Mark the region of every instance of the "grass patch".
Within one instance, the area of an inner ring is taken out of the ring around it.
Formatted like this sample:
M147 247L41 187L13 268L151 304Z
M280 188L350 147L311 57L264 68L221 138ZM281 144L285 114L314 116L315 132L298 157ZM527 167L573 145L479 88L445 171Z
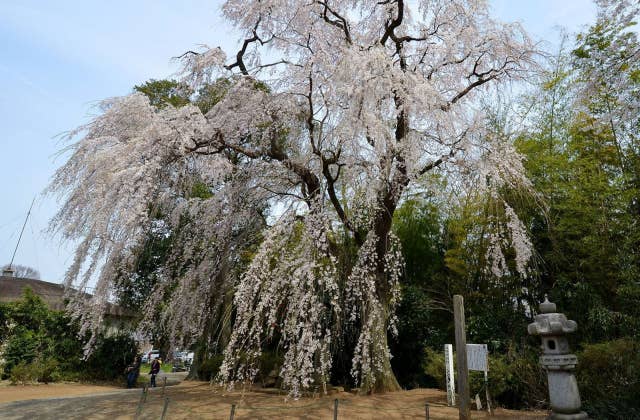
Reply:
M161 372L167 373L171 373L172 372L173 364L169 363L161 363ZM145 364L141 364L140 373L142 374L146 374L150 373L151 367L150 363L143 363Z

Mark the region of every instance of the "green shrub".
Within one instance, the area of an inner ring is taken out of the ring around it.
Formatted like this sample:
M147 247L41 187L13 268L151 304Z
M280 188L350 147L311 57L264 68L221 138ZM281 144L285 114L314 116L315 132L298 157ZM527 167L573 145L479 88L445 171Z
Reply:
M198 367L197 374L197 378L201 380L209 381L213 379L217 376L218 372L223 360L223 354L216 354L208 358L203 360Z
M125 333L115 335L106 337L100 337L94 350L83 365L85 375L90 378L106 380L110 380L122 377L125 369L133 360L137 353L137 346L133 338L129 335Z
M35 365L34 370L37 375L36 379L38 382L42 382L46 383L59 381L61 378L61 373L59 367L59 362L55 359L49 358L43 360L37 359L32 362L32 365Z
M397 323L398 333L397 340L390 340L390 350L394 357L391 360L392 369L399 383L405 388L432 387L436 384L427 379L421 367L426 361L425 347L427 342L433 344L442 340L442 334L433 327L435 321L430 299L426 291L420 286L412 284L402 285L402 299L397 310Z
M261 384L264 386L271 386L280 384L278 379L276 379L275 385L272 381L271 374L275 372L275 377L277 378L284 360L282 355L273 350L266 350L260 355L259 366L259 370L256 378L256 382ZM320 383L320 377L313 378L316 383Z
M511 350L504 355L489 355L489 362L488 383L490 396L494 403L509 408L521 408L526 407L537 408L545 405L546 395L546 384L543 372L538 363L537 355L533 349L528 349L518 352ZM427 377L434 381L440 389L445 389L446 385L444 351L437 351L428 347L425 351L426 356L423 369ZM479 393L483 401L485 396L484 383L484 372L470 371L470 393L472 397Z
M29 363L22 361L17 364L11 369L10 380L12 384L21 384L23 385L32 382L41 382L46 384L51 382L55 382L61 380L61 373L59 369L59 363L54 359L51 358L47 359L36 359Z
M441 389L446 389L446 383L445 362L444 351L437 351L431 348L425 348L425 360L423 365L423 369L427 377L431 379Z
M10 376L14 367L20 363L29 364L36 358L41 340L41 335L36 332L27 329L21 326L15 328L13 334L9 336L3 352L3 357L5 361L5 374Z
M268 350L261 353L259 361L259 370L256 379L256 383L264 383L268 378L270 373L275 369L277 370L282 363L282 356L277 354L273 351ZM215 380L224 358L223 354L215 354L210 357L203 360L197 368L196 377L197 379L206 381Z
M32 382L36 380L37 374L34 370L33 364L22 361L12 367L9 378L12 384L19 384L24 385L28 383Z
M583 403L583 408L591 417L601 419L640 418L640 342L629 339L620 339L603 343L587 345L578 354L577 378Z
M26 288L21 300L7 304L0 305L0 343L2 343L2 357L4 365L0 371L1 379L9 378L15 383L25 383L30 381L51 382L61 380L95 379L110 380L121 376L125 368L133 359L137 351L137 345L130 335L126 333L105 337L99 336L93 352L87 361L82 361L83 349L88 337L78 338L79 327L77 323L72 321L64 312L50 310L42 299ZM13 374L15 368L19 369Z

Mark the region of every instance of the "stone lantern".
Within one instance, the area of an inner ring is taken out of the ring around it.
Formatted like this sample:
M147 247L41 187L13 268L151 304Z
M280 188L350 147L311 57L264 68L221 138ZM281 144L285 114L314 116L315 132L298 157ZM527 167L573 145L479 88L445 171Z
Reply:
M567 319L564 314L556 312L556 306L545 297L545 301L539 305L540 314L535 316L535 322L528 325L528 334L541 336L543 354L540 358L540 363L547 373L550 404L552 411L550 419L566 420L587 419L588 415L580 410L581 402L577 382L573 372L577 363L577 357L573 354L569 354L570 351L566 334L575 332L577 328L577 322Z

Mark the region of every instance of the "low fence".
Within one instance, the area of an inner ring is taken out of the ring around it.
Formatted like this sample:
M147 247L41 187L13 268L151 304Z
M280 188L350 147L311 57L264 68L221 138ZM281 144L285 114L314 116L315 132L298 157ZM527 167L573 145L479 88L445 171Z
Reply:
M317 398L305 404L259 405L245 403L213 404L203 410L201 404L200 411L196 412L183 399L173 400L165 394L166 380L160 392L154 392L150 398L149 390L146 386L142 389L134 418L136 420L158 418L158 403L162 402L161 420L170 419L174 416L182 418L200 418L236 420L254 418L279 418L286 417L290 418L301 417L334 419L372 418L372 411L376 412L374 418L406 418L431 420L446 417L440 416L432 417L431 407L448 407L443 404L426 402L421 405L412 404L404 407L394 406L387 406L379 407L349 398L343 399ZM147 403L153 403L153 410L147 410Z

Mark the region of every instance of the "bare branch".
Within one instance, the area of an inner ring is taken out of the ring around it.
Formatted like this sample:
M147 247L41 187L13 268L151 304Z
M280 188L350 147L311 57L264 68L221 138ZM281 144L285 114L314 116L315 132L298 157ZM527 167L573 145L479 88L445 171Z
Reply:
M346 42L352 45L352 41L348 24L345 18L333 10L328 4L328 0L320 0L315 2L321 5L324 7L322 16L325 21L330 24L340 29L344 32ZM327 13L328 12L338 20L331 20Z
M397 4L398 12L397 16L390 22L385 22L385 31L383 35L380 40L380 44L385 45L386 41L393 35L395 29L401 25L403 20L404 12L404 0L395 0Z
M238 67L241 73L245 75L250 75L245 65L244 60L244 56L246 52L248 46L252 43L259 41L261 46L270 41L263 41L257 34L257 29L260 23L261 19L259 18L254 27L252 32L253 36L244 40L241 48L236 55L236 61L224 67L228 70L231 70L236 67Z

